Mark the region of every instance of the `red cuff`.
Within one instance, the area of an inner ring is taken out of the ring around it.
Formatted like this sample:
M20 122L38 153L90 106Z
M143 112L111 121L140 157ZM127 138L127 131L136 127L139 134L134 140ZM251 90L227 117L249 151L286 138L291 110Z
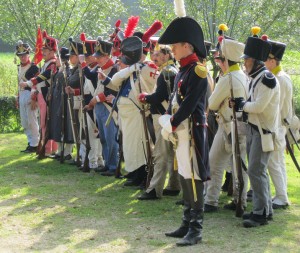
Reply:
M81 94L80 91L80 89L74 89L74 95L77 96Z
M100 101L101 102L102 102L106 101L106 97L104 93L100 93L97 95Z
M81 63L81 67L82 69L86 67L87 65L87 63L85 61Z
M34 86L35 85L38 83L38 82L36 78L31 78L30 80Z

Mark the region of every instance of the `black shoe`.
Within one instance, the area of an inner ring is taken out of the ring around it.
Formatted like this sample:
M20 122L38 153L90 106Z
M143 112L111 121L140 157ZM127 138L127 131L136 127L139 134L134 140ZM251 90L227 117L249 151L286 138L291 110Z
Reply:
M153 191L152 189L149 193L145 192L140 196L139 195L138 200L154 200L159 198L156 196L156 192L154 188Z
M252 202L252 200L253 190L249 190L247 193L247 202Z
M245 220L249 219L253 216L253 212L249 213L247 213L243 214L242 219ZM270 221L274 220L273 219L273 214L271 213L267 216L267 220Z
M175 205L182 205L183 207L184 203L184 200L182 199L177 201L176 200Z
M105 166L103 167L99 167L95 169L95 172L101 172L99 173L109 171L109 168Z
M35 147L29 146L25 151L24 149L24 153L33 153L37 151L37 147Z
M287 209L288 205L289 204L281 205L280 205L273 203L272 206L273 209Z
M218 211L218 207L216 206L205 204L204 205L204 212L206 213L210 213L217 212Z
M163 195L166 196L178 196L180 192L180 190L175 190L163 189Z
M115 176L115 171L109 170L101 173L99 174L103 176L109 176L107 177L114 176Z
M65 161L69 161L73 159L72 158L71 154L69 154L65 156L64 159Z
M257 227L263 225L267 225L268 223L268 221L265 215L260 215L254 214L252 213L248 219L244 219L245 218L244 214L243 216L244 221L243 222L243 226L247 228L253 227Z
M169 232L165 233L166 236L171 237L178 238L182 238L188 233L189 227L189 221L187 224L183 224L176 230L172 232Z

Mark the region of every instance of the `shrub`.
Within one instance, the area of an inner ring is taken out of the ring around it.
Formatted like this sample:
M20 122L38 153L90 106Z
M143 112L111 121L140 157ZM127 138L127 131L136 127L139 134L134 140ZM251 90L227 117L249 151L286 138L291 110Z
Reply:
M13 96L1 96L0 99L0 133L16 132L21 130L21 126L19 110L16 108L15 103L15 97Z

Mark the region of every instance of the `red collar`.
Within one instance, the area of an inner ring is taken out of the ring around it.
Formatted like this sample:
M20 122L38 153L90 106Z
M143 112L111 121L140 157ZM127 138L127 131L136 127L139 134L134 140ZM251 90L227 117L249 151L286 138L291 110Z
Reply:
M179 61L181 67L184 67L192 63L199 62L199 60L196 54L197 53L194 53L184 58L180 59L180 63Z
M107 69L112 66L114 65L114 63L112 59L110 59L100 68L103 70Z
M21 65L22 67L26 66L31 63L29 59L25 64L20 63L22 64Z

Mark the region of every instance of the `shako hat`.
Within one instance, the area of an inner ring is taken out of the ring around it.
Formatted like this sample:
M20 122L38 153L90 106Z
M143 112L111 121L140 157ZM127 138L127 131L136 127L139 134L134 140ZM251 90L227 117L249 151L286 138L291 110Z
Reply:
M175 13L178 17L173 20L169 25L161 36L158 41L159 44L173 44L182 42L186 42L191 44L194 48L195 52L198 57L205 58L207 56L204 42L204 38L202 29L200 26L193 18L186 16L186 14L184 6L184 2L179 0L174 0L175 8Z
M61 59L64 60L68 60L69 58L69 49L66 47L61 47L59 51Z
M265 39L271 46L271 50L268 57L272 59L277 59L275 60L281 61L282 59L286 48L286 44L285 44L281 42L269 40L267 35L262 35L262 39Z
M84 54L83 49L83 45L82 43L73 41L73 38L71 37L69 38L70 48L70 55L78 55L76 56L83 54Z
M94 52L93 56L97 57L102 56L110 55L112 47L113 47L113 43L112 42L103 40L102 37L99 36L97 39L94 50Z
M16 48L16 52L15 52L17 56L26 55L24 54L29 54L32 49L31 48L28 43L23 43L23 41L19 40L17 43Z
M260 28L258 27L253 27L252 26L251 31L253 35L252 37L248 37L245 47L244 52L244 56L243 54L242 58L250 58L248 57L255 59L259 61L265 62L267 59L271 50L271 45L265 40L258 37L258 33L260 32Z
M86 37L85 33L81 33L80 36L80 40L82 41L83 47L83 52L85 55L86 56L90 56L94 54L94 49L96 44L96 40L94 40L86 39Z
M122 55L121 55L120 59L123 63L127 65L131 65L136 63L140 61L142 54L143 48L143 44L141 39L135 36L131 36L131 37L126 38L122 41L120 50L121 50Z
M47 34L46 30L44 30L42 34L43 38L43 49L48 49L52 51L52 50L56 52L57 50L57 41L56 39L52 37Z

